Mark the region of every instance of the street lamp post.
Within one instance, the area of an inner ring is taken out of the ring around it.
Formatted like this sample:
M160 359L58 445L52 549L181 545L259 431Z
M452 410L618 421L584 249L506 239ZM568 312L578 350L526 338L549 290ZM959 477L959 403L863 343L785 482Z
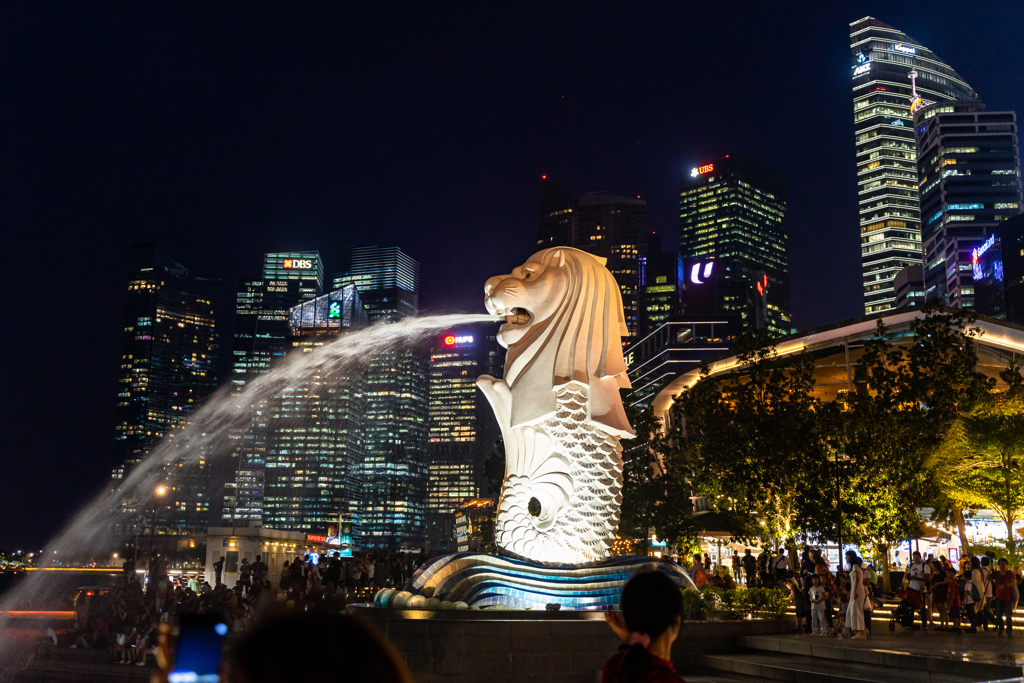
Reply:
M158 486L155 490L155 496L153 500L153 516L151 520L151 530L150 547L149 551L150 557L147 563L147 574L152 581L153 575L153 568L152 564L155 541L155 532L156 518L158 507L158 498L162 497L166 492L165 486Z

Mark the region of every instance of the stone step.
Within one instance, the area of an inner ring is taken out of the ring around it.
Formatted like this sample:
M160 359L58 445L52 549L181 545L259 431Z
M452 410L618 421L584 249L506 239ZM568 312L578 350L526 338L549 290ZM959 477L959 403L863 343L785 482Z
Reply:
M156 668L155 658L151 656L147 658L147 666L139 667L133 664L123 665L111 662L112 657L106 649L72 649L65 647L49 647L33 656L27 667L21 671L16 680L28 683L60 681L71 683L87 683L109 681L148 681Z
M692 658L691 664L703 670L721 671L761 679L799 683L878 683L882 681L899 681L909 683L973 683L979 679L971 677L924 670L901 670L895 673L891 668L881 665L794 656L790 657L761 654L742 653L730 655L697 655Z
M872 646L870 641L850 641L825 638L799 637L744 636L737 640L742 652L769 656L814 659L832 663L864 664L909 672L927 672L960 676L963 680L982 681L1017 678L1022 676L1021 662L1017 656L997 651L969 649L973 641L963 641L960 649L927 648L930 651L910 652ZM929 642L922 637L918 644L926 648Z

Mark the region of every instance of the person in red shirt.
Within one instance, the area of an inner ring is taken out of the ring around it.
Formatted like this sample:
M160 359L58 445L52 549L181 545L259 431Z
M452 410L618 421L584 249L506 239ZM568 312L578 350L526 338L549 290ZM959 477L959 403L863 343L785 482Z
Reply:
M611 612L606 613L606 621L622 641L619 652L604 665L601 678L601 683L686 683L675 671L671 660L671 648L679 633L682 619L682 592L667 575L657 571L646 571L634 575L624 587L621 599L621 613Z
M1005 629L1008 637L1012 638L1012 617L1017 601L1014 595L1014 589L1016 585L1016 575L1008 569L1008 561L1002 557L998 562L998 570L995 575L994 580L995 585L994 594L995 617L998 625L998 635L1002 637L1004 630L1004 615L1005 617Z

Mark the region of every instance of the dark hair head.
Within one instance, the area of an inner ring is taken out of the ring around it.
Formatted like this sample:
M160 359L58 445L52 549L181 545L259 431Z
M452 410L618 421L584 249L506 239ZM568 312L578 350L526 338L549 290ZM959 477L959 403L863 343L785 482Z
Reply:
M977 556L972 556L970 559L970 564L972 569L981 569L981 562Z
M230 678L245 683L276 683L293 678L297 666L308 667L312 670L326 671L333 667L344 671L346 679L371 683L411 683L412 679L392 645L383 639L358 617L320 612L292 612L273 617L260 623L245 635L231 653L231 670L241 676Z
M643 571L633 576L624 587L621 599L621 607L626 624L630 631L648 636L653 642L681 619L683 603L681 591L667 575L658 571ZM652 666L651 655L642 644L630 645L620 669L620 683L639 683L645 679Z
M982 566L989 566L991 563L991 558L986 555L982 557L980 561Z

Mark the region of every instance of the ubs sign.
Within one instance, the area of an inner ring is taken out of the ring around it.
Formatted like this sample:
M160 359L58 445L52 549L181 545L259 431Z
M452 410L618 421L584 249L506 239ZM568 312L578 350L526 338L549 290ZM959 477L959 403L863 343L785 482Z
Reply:
M307 269L312 268L312 261L307 259L283 259L283 269Z

